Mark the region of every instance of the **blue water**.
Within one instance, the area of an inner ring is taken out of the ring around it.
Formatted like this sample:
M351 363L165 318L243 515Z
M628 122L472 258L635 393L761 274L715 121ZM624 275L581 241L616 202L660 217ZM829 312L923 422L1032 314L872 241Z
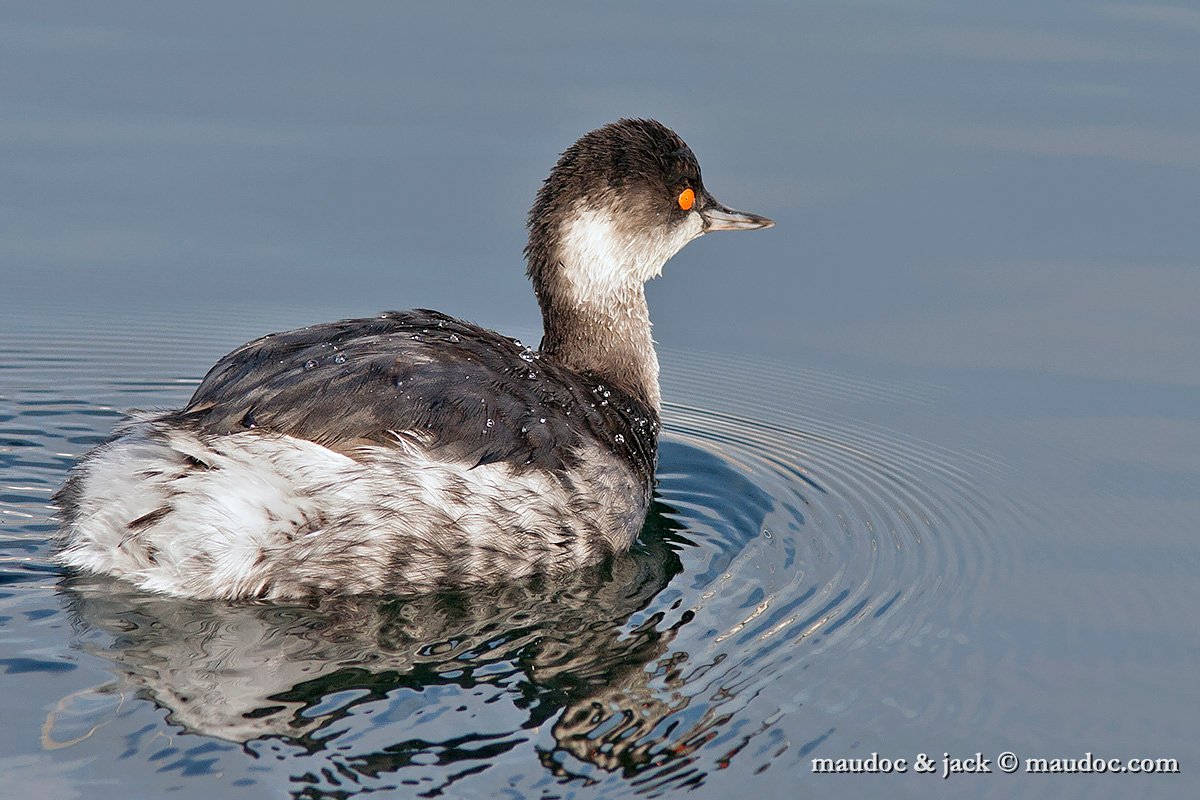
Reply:
M1200 9L1162 4L1017 3L902 3L509 5L284 4L16 3L0 9L0 725L0 797L309 797L388 796L507 797L726 796L1191 797L1199 756L1196 609L1200 604L1200 226ZM778 220L772 231L707 237L684 250L649 289L666 401L657 504L635 552L557 592L526 586L420 598L250 605L170 601L52 567L47 500L77 456L103 439L125 409L181 405L216 357L259 333L390 308L435 307L535 342L540 321L520 263L524 212L556 154L584 131L620 116L656 116L688 139L717 198ZM992 758L994 774L813 775L812 758L973 756ZM1179 775L1000 774L993 759L1005 750L1024 758L1177 758Z

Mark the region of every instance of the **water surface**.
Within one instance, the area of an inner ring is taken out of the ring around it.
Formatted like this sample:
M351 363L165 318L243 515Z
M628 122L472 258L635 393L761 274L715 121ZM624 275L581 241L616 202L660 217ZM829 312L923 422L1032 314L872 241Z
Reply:
M192 10L148 4L7 4L0 14L0 143L0 582L0 796L400 797L839 796L1188 796L1199 755L1196 607L1200 606L1200 348L1199 107L1200 15L1183 5L1013 2L997 8L912 0L904 3L664 4L568 9L527 3L501 8L210 4ZM771 232L709 237L686 248L649 289L667 401L656 507L635 551L563 587L518 586L447 595L268 605L193 603L144 595L110 580L67 575L51 565L49 497L78 455L103 439L125 409L181 405L217 357L262 332L398 307L434 306L535 342L537 311L521 273L522 216L553 156L583 131L621 115L658 116L690 141L718 198L778 220ZM1006 752L1026 757L1177 757L1182 775L812 775L810 759Z

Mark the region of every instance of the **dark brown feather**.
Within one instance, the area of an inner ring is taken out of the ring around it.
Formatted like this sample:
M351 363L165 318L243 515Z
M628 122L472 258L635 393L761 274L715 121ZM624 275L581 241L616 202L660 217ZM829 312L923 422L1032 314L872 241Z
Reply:
M579 445L596 443L610 448L648 482L654 473L658 416L638 399L601 380L569 371L502 335L434 311L414 310L319 325L266 336L243 346L221 359L209 372L177 420L210 435L223 435L252 429L303 438L352 456L364 444L399 447L397 436L408 437L433 457L474 465L499 462L558 471L569 465Z

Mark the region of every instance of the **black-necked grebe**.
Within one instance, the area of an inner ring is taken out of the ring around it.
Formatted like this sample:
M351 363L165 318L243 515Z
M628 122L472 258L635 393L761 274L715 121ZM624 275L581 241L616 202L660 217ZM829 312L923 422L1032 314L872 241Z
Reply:
M539 353L490 330L428 310L393 312L264 336L220 359L182 410L132 416L76 466L54 499L61 513L61 563L123 578L147 590L198 598L288 598L320 593L409 593L570 571L629 548L644 521L651 500L659 424L658 365L643 286L689 241L709 231L768 227L767 218L726 209L705 190L694 154L674 132L651 120L622 120L590 132L565 151L541 188L528 218L527 268L543 314L544 334Z

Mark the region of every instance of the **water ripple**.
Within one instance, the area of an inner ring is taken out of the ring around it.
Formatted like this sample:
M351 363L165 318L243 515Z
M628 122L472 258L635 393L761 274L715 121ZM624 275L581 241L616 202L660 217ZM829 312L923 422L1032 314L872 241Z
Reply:
M856 652L903 638L914 646L930 635L928 614L962 606L975 587L1004 575L1008 556L990 532L1001 508L982 488L999 467L984 455L959 452L820 410L823 405L862 402L931 403L937 388L911 383L895 386L708 355L667 354L668 396L690 400L666 407L656 504L633 552L561 584L536 583L414 598L335 598L291 604L191 602L147 595L105 578L62 576L49 562L48 498L75 458L103 436L124 407L176 405L185 399L195 380L162 376L187 373L190 341L164 341L125 359L114 342L97 338L101 358L85 352L55 360L46 339L6 344L20 377L0 398L0 639L5 648L4 681L35 677L46 717L28 726L39 747L125 761L131 774L219 777L227 790L287 784L295 797L345 796L374 791L468 794L503 785L516 795L656 796L704 785L720 770L751 774L802 757L830 734L825 718L803 741L782 733ZM931 698L978 716L987 712L964 698ZM171 731L204 737L193 747L166 746ZM721 388L705 387L714 371L723 375ZM760 399L766 385L780 401Z

